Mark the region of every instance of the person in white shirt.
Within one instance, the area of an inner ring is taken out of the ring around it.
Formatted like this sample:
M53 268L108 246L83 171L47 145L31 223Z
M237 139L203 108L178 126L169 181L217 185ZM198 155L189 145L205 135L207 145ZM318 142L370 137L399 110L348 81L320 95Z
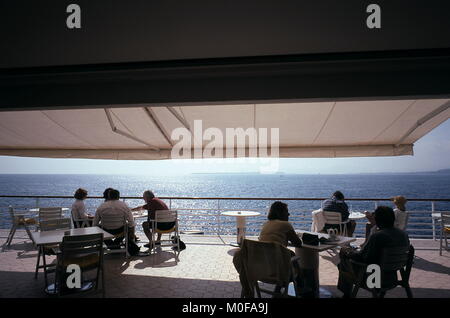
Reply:
M394 227L398 228L402 230L406 230L407 223L408 219L408 215L406 211L406 207L407 199L403 196L396 196L392 199L396 207L394 210L395 218Z
M406 207L407 199L403 196L399 195L392 198L393 203L396 207L393 209L395 217L394 227L404 231L406 231L406 228L408 219L408 215L406 211ZM376 226L373 213L365 211L366 216L369 221L366 225L366 235L365 242L361 245L363 246L367 243L370 236L378 230Z
M92 216L88 213L87 213L84 201L89 193L84 189L80 188L78 189L77 189L74 195L75 201L72 205L71 211L73 219L74 219L74 227L77 228L82 227L83 223L87 223L88 226L92 226L93 216ZM81 221L78 220L83 220Z
M128 220L128 240L129 244L128 248L131 255L134 255L133 250L137 248L137 252L139 251L139 247L134 243L135 222L130 208L124 202L120 201L120 191L113 189L109 191L108 200L100 205L97 209L94 219L94 226L99 226L108 232L114 235L122 233L124 230L124 226L123 219ZM119 237L112 242L112 240L105 240L105 244L110 245L118 245L125 238ZM118 220L108 218L112 216L118 216L123 217Z

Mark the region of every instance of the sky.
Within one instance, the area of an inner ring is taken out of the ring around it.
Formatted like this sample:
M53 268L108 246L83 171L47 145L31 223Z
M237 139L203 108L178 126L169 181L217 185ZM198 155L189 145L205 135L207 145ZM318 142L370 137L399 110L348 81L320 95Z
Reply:
M149 161L121 160L66 159L25 158L0 156L0 174L10 173L15 174L107 174L142 175L179 175L195 173L234 173L251 172L258 173L262 171L277 171L283 173L308 174L334 174L392 172L407 172L430 171L450 168L450 120L447 120L417 142L414 147L414 156L384 157L338 158L291 158L273 159L269 162L265 159L260 160L252 158L240 159L229 158L218 161L213 159L179 160L153 160Z

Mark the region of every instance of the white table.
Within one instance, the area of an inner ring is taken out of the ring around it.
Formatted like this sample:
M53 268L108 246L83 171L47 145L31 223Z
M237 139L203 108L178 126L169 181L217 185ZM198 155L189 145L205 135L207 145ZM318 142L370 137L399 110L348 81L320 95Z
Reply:
M56 245L62 243L64 237L68 231L70 236L81 235L98 234L102 233L104 240L111 239L115 236L111 234L96 226L93 227L89 227L72 229L68 230L58 230L48 231L32 232L31 234L36 245L38 246L39 250L37 261L36 269L44 268L45 285L47 289L48 284L47 275L47 267L45 258L44 247L46 245ZM39 266L41 254L43 259L43 265ZM37 279L37 271L35 277Z
M347 217L351 220L358 220L366 218L366 215L364 213L358 212L350 212L349 217Z
M146 218L148 217L148 213L145 209L145 211L133 211L132 214L134 218Z
M38 208L31 208L29 209L28 210L28 211L34 213L38 213L40 209ZM66 212L69 211L69 208L67 208L63 207L62 209L61 207L62 212Z
M433 240L436 240L436 222L440 222L441 217L441 213L439 212L433 212L431 213L432 221L432 227L433 235L432 233Z
M237 243L230 243L231 246L239 247L242 242L245 238L246 226L246 217L251 217L258 216L262 213L251 211L228 211L220 213L225 216L231 216L236 217L237 231Z
M311 245L303 244L302 248L295 248L295 252L296 256L300 256L299 262L299 266L302 270L307 278L310 278L310 281L305 281L306 286L311 289L313 296L317 298L320 296L319 271L319 252L335 248L335 247L347 245L356 240L356 238L339 236L338 237L339 240L331 244L327 244ZM326 237L324 238L329 238L328 234L319 233L307 231L296 231L300 237L303 233L307 233L320 236L318 238ZM330 292L327 292L324 290L325 294Z

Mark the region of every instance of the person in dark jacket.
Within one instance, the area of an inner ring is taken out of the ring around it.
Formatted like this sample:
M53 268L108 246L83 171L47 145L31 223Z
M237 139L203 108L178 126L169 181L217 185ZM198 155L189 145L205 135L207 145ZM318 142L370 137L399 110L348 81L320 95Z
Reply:
M350 296L353 284L357 278L353 276L362 269L350 262L351 259L366 264L380 264L383 249L391 247L408 247L410 243L406 232L398 228L394 227L395 215L392 208L384 206L380 206L375 211L374 216L376 224L379 230L370 237L366 245L359 251L357 251L350 247L345 247L341 248L340 255L341 262L338 266L339 272L338 289L344 293L344 297ZM385 273L384 278L388 280L392 279L396 279L396 272Z
M322 204L322 211L337 212L341 214L341 221L346 222L350 214L348 206L344 200L345 200L343 193L341 191L337 191L333 193L332 198L325 200ZM347 234L350 238L352 236L356 226L356 221L351 220L346 223L347 229ZM325 232L329 229L333 228L335 229L339 229L339 225L333 224L325 224L323 231Z

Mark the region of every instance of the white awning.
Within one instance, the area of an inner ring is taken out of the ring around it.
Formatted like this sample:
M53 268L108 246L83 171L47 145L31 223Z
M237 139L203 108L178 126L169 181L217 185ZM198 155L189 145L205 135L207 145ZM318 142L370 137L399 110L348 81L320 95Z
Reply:
M200 142L191 144L193 148L205 147L211 141L202 139L202 132L209 128L214 128L225 137L227 128L247 128L267 129L269 154L271 145L271 128L279 128L279 157L293 158L310 157L344 157L412 155L415 142L450 117L450 99L427 99L423 100L352 101L310 103L296 103L162 107L148 107L141 105L130 107L114 107L103 109L83 109L0 112L0 155L55 158L129 159L135 160L146 159L171 159L171 148L179 141L170 139L175 128L189 129ZM202 129L200 134L195 135L195 120L202 120ZM247 148L247 157L250 151L248 143L241 147ZM224 148L222 156L227 154Z

